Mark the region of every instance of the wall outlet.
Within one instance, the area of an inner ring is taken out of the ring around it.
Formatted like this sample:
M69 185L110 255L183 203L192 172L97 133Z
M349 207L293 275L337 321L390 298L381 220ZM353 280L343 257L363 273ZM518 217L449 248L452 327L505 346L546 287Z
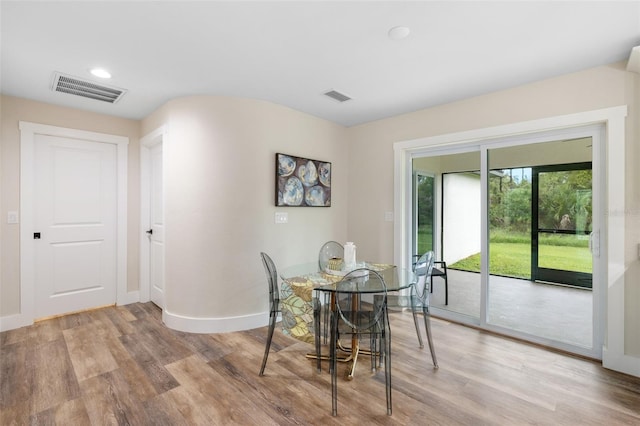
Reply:
M284 212L276 212L275 215L275 223L277 224L281 224L288 223L288 213Z

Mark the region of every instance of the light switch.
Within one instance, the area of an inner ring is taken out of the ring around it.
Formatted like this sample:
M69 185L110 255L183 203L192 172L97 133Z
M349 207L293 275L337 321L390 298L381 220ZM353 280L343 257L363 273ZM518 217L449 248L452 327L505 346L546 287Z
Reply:
M19 219L18 212L16 211L9 211L7 215L7 223L10 224L15 224L19 223Z
M288 213L284 212L276 212L275 215L275 223L277 224L281 224L288 223Z
M394 213L392 212L385 212L385 213L384 217L385 221L389 222L393 222L394 220Z

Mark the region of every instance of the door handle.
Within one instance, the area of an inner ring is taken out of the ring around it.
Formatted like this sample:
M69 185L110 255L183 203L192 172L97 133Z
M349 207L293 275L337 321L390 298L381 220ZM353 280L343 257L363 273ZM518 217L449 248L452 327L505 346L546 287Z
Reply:
M153 229L150 229L146 231L147 234L152 235L153 233Z
M597 258L600 257L600 235L599 231L595 230L597 231L592 231L589 236L589 248L593 256Z

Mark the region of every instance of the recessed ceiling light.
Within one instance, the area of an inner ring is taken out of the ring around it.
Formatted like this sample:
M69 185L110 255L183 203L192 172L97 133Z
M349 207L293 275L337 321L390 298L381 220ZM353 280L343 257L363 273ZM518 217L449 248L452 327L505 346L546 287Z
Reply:
M107 79L111 78L111 74L107 71L103 69L97 68L95 68L90 70L91 74L95 76L100 78Z
M391 28L388 33L389 38L393 40L400 40L405 38L409 35L410 31L411 30L407 27L401 26L398 26Z

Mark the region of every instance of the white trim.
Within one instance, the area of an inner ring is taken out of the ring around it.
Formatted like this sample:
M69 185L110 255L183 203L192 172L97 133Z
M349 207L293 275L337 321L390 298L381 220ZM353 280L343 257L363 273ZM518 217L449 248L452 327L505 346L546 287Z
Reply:
M609 172L607 176L608 205L607 233L601 237L601 247L607 251L609 257L607 283L607 329L605 346L603 350L603 366L632 374L628 364L634 364L625 360L625 326L624 315L625 259L624 255L625 245L625 145L610 142L625 139L625 122L624 117L612 117L607 128L607 167ZM636 359L636 376L639 369L640 360Z
M141 138L140 143L140 250L140 302L148 302L150 299L149 254L149 239L146 230L150 228L150 201L148 196L150 191L150 149L157 144L164 143L167 132L167 126L163 125ZM165 154L163 148L163 164Z
M0 332L2 332L19 328L33 324L33 319L29 320L24 315L20 314L15 314L11 315L0 317Z
M595 124L605 124L607 154L606 161L607 187L606 200L608 212L601 225L601 254L607 261L606 293L605 297L608 303L606 311L600 322L606 322L607 330L605 346L601 349L604 367L635 374L627 365L638 363L638 359L624 354L624 215L625 209L624 192L625 164L624 160L625 144L625 118L627 114L627 106L613 107L492 127L399 142L394 144L394 202L395 216L399 218L394 227L394 259L397 264L405 264L407 260L407 251L405 235L406 225L410 221L406 195L407 183L411 173L411 158L420 154L439 155L437 150L468 150L481 145L487 140L552 131L558 131ZM606 244L613 240L616 244Z
M480 154L481 200L481 236L480 241L481 253L489 254L490 241L489 238L489 203L487 189L489 186L489 160L488 149L481 149L479 153ZM482 327L488 327L489 285L489 263L490 255L481 255L481 270L480 305L479 320Z
M130 291L124 294L121 298L119 294L117 304L120 305L126 305L134 303L141 302L140 295L140 291L136 290L134 291Z
M484 140L539 132L549 130L556 130L606 122L616 117L627 117L627 105L559 116L479 129L428 137L394 143L394 151L408 151L414 154L426 149L432 152L434 148L453 147L459 147L471 143L478 144Z
M35 317L35 303L34 250L32 242L33 226L33 208L34 164L35 134L70 138L105 143L115 144L117 154L117 226L116 233L117 237L116 248L117 252L116 295L116 303L121 304L130 303L130 297L127 293L127 172L128 154L127 149L129 141L128 137L100 133L21 121L19 123L21 148L20 155L21 168L20 173L20 209L21 213L20 230L20 275L21 298L19 319L11 320L11 324L31 325ZM6 320L6 316L3 320L3 326Z
M640 363L637 357L621 354L617 351L610 351L605 347L603 350L603 366L607 368L635 376L640 377Z
M164 309L162 316L163 321L168 328L180 331L194 333L220 333L247 330L262 327L268 324L269 313L265 312L254 314L234 317L216 318L211 318L191 317L172 313Z

